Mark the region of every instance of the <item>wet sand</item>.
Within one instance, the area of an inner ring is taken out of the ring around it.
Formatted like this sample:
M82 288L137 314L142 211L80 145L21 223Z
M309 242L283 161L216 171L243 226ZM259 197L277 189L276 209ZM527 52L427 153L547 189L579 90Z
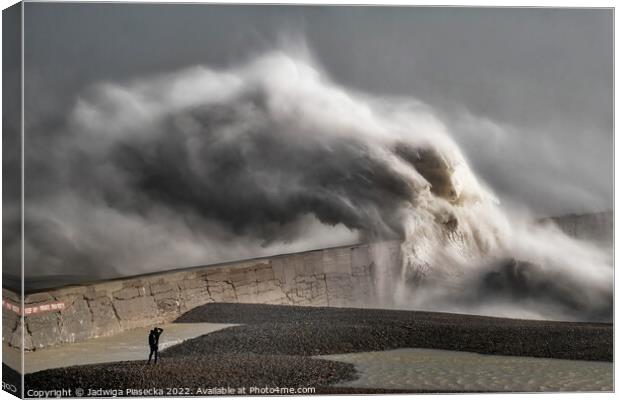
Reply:
M113 335L70 344L65 344L48 348L25 353L25 372L29 373L54 368L58 368L79 365L96 364L121 361L144 360L149 356L148 339L148 334L151 328L145 328L133 329ZM199 323L193 324L178 324L172 323L157 325L165 330L160 339L159 349L162 351L183 341L233 326L233 324Z
M575 323L517 320L450 314L387 310L302 307L243 304L210 304L191 311L178 319L177 323L191 324L202 323L241 324L190 339L162 351L160 363L155 368L136 361L110 363L48 370L26 375L26 388L51 389L62 387L153 387L172 387L176 385L193 388L223 385L317 387L317 393L350 393L400 392L509 391L494 386L491 379L487 388L482 384L471 388L456 388L435 386L428 388L395 385L342 388L334 385L363 379L363 371L355 371L354 364L310 357L317 356L372 352L405 348L429 348L512 356L542 357L571 360L612 361L612 324ZM569 390L579 390L577 377Z

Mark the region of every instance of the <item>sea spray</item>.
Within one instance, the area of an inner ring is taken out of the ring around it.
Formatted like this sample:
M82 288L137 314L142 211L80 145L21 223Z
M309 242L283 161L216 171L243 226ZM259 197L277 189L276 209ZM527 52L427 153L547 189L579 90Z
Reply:
M43 267L46 273L61 273L78 267L100 276L139 273L362 241L401 243L398 254L373 245L379 302L402 308L465 312L520 317L575 319L609 319L612 301L612 267L610 254L596 245L569 238L553 225L536 223L534 219L501 207L492 191L474 174L448 126L432 108L418 99L373 96L339 86L330 79L308 53L278 50L223 70L201 65L172 73L130 81L101 83L84 92L76 102L65 128L68 133L47 155L58 170L54 172L63 190L45 192L25 205L26 225L38 228L26 230L27 265Z

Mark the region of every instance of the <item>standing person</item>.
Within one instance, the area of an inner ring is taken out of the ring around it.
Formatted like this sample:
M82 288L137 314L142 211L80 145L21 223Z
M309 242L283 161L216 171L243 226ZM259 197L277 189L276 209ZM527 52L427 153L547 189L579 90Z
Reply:
M161 334L163 331L163 329L156 327L150 331L149 336L149 342L150 350L149 359L147 363L148 364L149 364L154 353L155 357L154 362L156 365L158 358L158 346L159 338Z

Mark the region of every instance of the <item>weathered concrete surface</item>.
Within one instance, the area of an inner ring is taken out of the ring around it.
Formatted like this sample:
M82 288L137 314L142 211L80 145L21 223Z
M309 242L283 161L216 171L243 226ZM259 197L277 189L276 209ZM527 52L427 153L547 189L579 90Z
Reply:
M21 299L19 295L13 292L3 288L2 291L3 300L2 321L2 338L3 342L15 347L21 347L22 335L20 316L15 312L8 310L4 305L5 300L15 305L21 305Z
M53 302L64 302L64 308L60 310L34 313L24 317L26 326L24 348L29 351L65 343L79 342L92 338L111 335L125 330L173 321L183 313L201 305L211 302L231 302L323 306L368 306L375 302L373 268L368 245L355 245L211 266L153 274L80 286L71 286L29 294L25 298L26 307L44 305ZM19 318L14 312L6 311L3 317L3 341L14 347L20 347L21 337ZM392 243L379 245L398 247L398 243Z
M549 218L567 234L573 237L584 240L592 241L602 245L613 245L613 227L614 223L613 216L613 211L604 212L576 215L578 214Z
M389 294L389 281L396 279L387 269L376 275L374 261L399 265L400 247L399 242L384 242L370 245L355 245L244 261L140 276L84 285L71 286L28 294L25 300L26 306L39 306L57 302L64 302L64 309L25 315L24 349L34 350L64 343L70 343L113 334L130 329L172 321L184 312L210 302L227 302L327 306L371 307L386 299L377 299L377 293ZM569 234L578 238L607 244L613 242L613 212L572 216L551 219ZM19 315L5 309L3 315L3 342L13 347L22 347L22 332ZM3 298L19 304L19 296L3 288Z

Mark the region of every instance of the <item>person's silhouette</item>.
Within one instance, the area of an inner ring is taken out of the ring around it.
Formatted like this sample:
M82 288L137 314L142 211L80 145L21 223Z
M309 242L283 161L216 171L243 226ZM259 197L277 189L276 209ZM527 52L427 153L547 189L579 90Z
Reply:
M149 364L153 355L155 355L154 362L156 365L158 358L158 346L159 338L161 334L163 331L163 329L156 327L150 331L149 336L149 342L150 350L149 359L147 363L148 364Z

